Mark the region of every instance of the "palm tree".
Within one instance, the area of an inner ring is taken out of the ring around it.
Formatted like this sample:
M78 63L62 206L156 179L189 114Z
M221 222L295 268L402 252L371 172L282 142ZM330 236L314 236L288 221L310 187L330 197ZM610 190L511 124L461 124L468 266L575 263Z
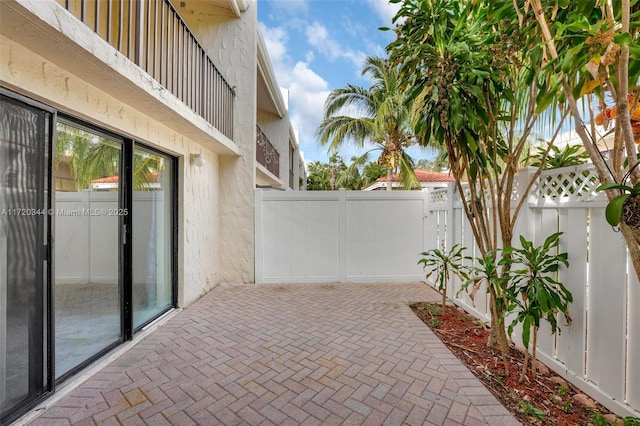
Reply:
M392 175L398 171L405 188L410 189L420 185L413 170L413 162L406 149L417 142L411 128L412 114L413 110L400 84L397 67L393 66L384 58L370 56L366 58L362 75L371 77L372 85L369 89L349 84L344 88L333 90L329 95L325 103L324 119L317 129L316 134L322 146L328 146L328 151L336 152L341 145L348 141L354 143L360 148L364 148L368 141L375 146L351 163L350 168L356 168L368 162L368 154L373 151L381 151L378 162L387 166L387 190L392 190ZM347 170L344 175L349 175L353 171ZM341 115L346 112L352 115Z

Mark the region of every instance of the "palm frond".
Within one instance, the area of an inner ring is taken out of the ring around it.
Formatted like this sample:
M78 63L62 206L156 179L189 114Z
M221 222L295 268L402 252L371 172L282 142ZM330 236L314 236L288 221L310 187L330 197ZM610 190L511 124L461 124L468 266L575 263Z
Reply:
M369 90L362 87L356 86L348 83L345 88L340 89L336 89L330 92L325 102L324 108L325 110L324 115L325 119L331 117L338 113L344 108L350 107L355 111L362 112L364 116L371 111L374 101Z
M399 157L399 162L398 166L399 172L399 177L402 184L403 189L409 190L412 189L419 189L421 186L420 182L415 174L414 165L413 159L405 152L403 151Z
M368 136L373 133L374 122L369 118L356 118L345 116L329 117L323 121L317 129L316 134L322 146L328 146L328 151L337 151L340 146L346 141L352 140L357 147L363 147Z
M336 184L340 187L344 187L349 181L353 181L355 179L360 178L360 174L359 169L363 166L369 162L369 154L373 151L381 149L379 148L374 148L359 156L353 158L351 164L347 168L340 176Z
M85 158L78 164L77 175L78 183L80 189L88 188L93 180L100 178L119 175L120 167L120 156L121 150L117 144L102 140L100 143L92 145L89 149Z

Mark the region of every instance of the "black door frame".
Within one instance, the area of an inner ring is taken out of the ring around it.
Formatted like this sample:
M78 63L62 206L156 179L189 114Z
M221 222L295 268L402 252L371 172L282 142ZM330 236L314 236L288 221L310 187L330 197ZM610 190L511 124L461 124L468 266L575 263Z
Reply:
M42 265L37 270L36 276L42 284L42 291L37 293L33 304L43 307L47 312L36 309L36 319L42 326L42 336L38 336L30 332L29 347L44 345L39 351L29 351L29 394L24 402L12 408L0 417L0 424L9 423L16 420L25 411L34 407L42 401L50 396L54 389L53 352L54 343L53 322L53 302L52 298L54 266L52 260L54 242L53 235L54 222L50 213L50 209L55 208L52 202L53 181L51 177L51 172L55 160L53 145L53 141L55 137L55 124L57 120L57 110L34 100L0 87L0 98L15 103L20 103L48 114L48 123L45 117L43 149L38 152L38 162L41 166L38 175L38 183L42 188L37 195L40 206L47 211L43 221L39 221L37 225L37 237L41 243L36 246L36 261Z
M0 96L49 113L49 121L46 126L46 142L42 154L48 159L40 177L46 180L43 186L45 193L40 195L49 212L55 212L55 157L56 125L60 121L98 132L118 140L122 142L120 180L121 184L120 205L130 214L120 216L120 233L119 237L120 255L121 333L121 339L115 342L56 379L55 370L55 258L55 222L53 213L47 214L42 232L45 242L37 251L43 263L43 292L40 306L44 306L47 312L41 312L44 335L42 341L45 346L46 360L42 360L43 351L37 351L41 360L40 378L46 377L46 385L43 384L41 394L16 407L0 419L0 424L13 422L53 394L57 386L126 341L132 340L133 335L177 305L178 295L178 260L176 255L171 258L171 306L137 327L133 327L132 257L133 187L133 164L135 147L139 146L172 159L172 222L171 245L172 253L177 253L178 245L178 202L179 198L178 163L177 157L142 143L90 123L0 86ZM30 357L38 355L30 353Z

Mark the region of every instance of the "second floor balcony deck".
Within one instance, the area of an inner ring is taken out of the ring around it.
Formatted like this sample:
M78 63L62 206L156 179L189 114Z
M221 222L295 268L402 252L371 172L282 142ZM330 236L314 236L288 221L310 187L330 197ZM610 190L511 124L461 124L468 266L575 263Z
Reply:
M66 9L112 46L145 71L161 85L230 139L233 139L234 90L228 83L201 46L173 6L168 0L143 1L129 0L56 0Z

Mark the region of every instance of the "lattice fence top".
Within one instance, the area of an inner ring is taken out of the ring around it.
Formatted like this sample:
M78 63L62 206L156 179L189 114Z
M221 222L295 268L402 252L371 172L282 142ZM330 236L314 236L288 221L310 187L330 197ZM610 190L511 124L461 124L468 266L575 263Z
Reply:
M595 190L600 184L595 170L591 164L583 165L543 171L540 176L533 189L532 194L536 199L544 199L570 201L592 201L602 195Z
M433 190L429 192L430 198L430 203L434 205L442 205L447 204L448 193L448 189L436 189L438 190Z
M563 203L572 202L585 202L606 200L606 195L601 192L596 192L596 188L600 185L595 169L592 164L584 164L584 165L548 170L542 172L533 186L529 194L530 202L535 203L549 201L554 205L558 201ZM431 205L441 207L448 204L449 193L447 189L439 189L429 191ZM526 173L522 178L515 178L511 198L512 202L518 201L522 196L522 192L528 182ZM454 189L453 194L453 205L459 208L460 198L458 191ZM465 199L470 200L471 196L468 184L462 183ZM485 196L489 202L490 193L486 192Z

